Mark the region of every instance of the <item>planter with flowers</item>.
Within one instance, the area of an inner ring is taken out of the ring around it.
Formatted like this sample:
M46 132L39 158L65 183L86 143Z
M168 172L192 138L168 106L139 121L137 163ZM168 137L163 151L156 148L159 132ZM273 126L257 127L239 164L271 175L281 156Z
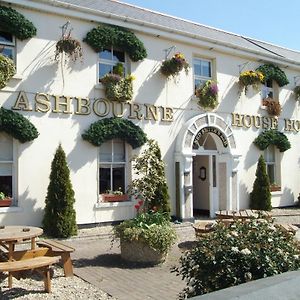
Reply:
M160 69L161 73L167 77L167 78L171 76L175 77L184 69L187 75L190 67L183 54L181 53L176 53L171 59L167 59L162 62L162 65Z
M274 99L267 97L269 98L263 99L263 106L266 107L267 110L270 116L273 116L278 117L281 113L281 111L282 109L280 104L279 101L275 101Z
M294 91L295 98L296 100L300 100L300 86L297 86L295 87L293 93Z
M128 201L129 199L128 195L123 193L121 190L118 190L114 191L107 191L106 193L100 194L100 197L103 202L115 202Z
M176 238L176 233L170 222L170 217L167 193L167 188L165 180L164 165L163 161L161 160L159 147L155 141L149 139L148 146L140 156L135 159L134 169L137 174L139 174L139 178L135 179L130 186L129 191L138 202L135 206L137 212L137 216L130 220L126 220L114 228L114 233L116 237L120 238L121 252L121 257L127 261L153 265L163 262L166 258L168 252ZM164 189L166 193L162 193Z
M216 82L212 80L208 80L203 84L197 88L195 93L198 99L198 105L205 109L213 109L217 107L218 103L218 87Z
M113 72L107 74L99 80L103 85L105 89L105 94L107 99L113 101L117 101L122 102L131 101L133 96L133 87L132 82L135 78L131 75L128 75L124 77L123 65L119 63L113 68Z
M11 206L12 202L12 198L7 196L2 192L0 192L0 207L7 207Z
M55 56L55 60L58 60L60 56L64 53L70 57L74 62L78 59L82 58L83 54L82 53L82 49L81 44L78 40L74 39L69 35L67 36L63 36L56 44Z
M14 61L9 58L1 54L0 55L0 89L4 88L7 84L11 77L12 77L15 75L16 71Z
M242 90L244 90L244 91L246 95L249 86L251 86L256 90L260 89L259 88L259 85L263 83L264 81L264 76L261 72L257 71L255 71L249 70L251 71L246 71L241 73L239 77L239 84Z

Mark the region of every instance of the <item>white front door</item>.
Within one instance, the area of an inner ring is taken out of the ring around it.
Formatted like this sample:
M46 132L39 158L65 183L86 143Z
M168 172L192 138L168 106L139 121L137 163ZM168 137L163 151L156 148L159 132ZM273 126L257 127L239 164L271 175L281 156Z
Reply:
M210 197L209 202L210 200L210 208L209 210L210 218L214 218L215 217L215 213L219 208L219 199L218 180L218 175L217 168L218 164L217 159L217 155L215 154L211 154L213 155L209 155L209 165L210 173L209 171L210 176L209 181L209 191Z

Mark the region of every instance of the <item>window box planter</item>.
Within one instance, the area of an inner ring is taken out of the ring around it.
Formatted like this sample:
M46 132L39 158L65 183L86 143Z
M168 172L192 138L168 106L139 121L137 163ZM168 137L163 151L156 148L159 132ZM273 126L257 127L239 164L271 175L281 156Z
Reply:
M281 186L274 185L270 185L270 191L272 192L281 191Z
M12 198L8 197L5 198L1 200L0 201L0 207L10 207L12 203Z
M129 199L128 195L124 194L123 195L107 194L101 194L100 197L101 198L103 202L115 202L128 201Z

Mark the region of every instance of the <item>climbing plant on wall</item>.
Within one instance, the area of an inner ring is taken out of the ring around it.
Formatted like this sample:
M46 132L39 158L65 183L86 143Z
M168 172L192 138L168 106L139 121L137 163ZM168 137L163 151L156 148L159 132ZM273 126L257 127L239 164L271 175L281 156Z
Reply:
M285 73L279 67L272 64L264 64L255 70L261 72L264 76L264 81L272 80L276 81L279 86L281 87L288 84L289 82Z
M136 148L142 146L147 140L146 134L142 130L140 127L132 123L131 121L119 118L106 118L91 124L88 130L87 130L82 134L82 138L88 141L94 145L99 146L106 141L117 138L124 140L132 146L132 148Z
M271 129L263 132L254 140L254 144L261 150L265 150L269 145L274 145L278 148L280 152L283 152L291 148L291 145L288 139L285 134L273 129Z
M1 107L0 110L0 131L3 131L17 139L22 143L30 141L38 137L39 134L35 126L27 119L22 115L16 112Z
M91 46L96 52L99 52L105 48L109 48L113 46L127 53L132 61L138 61L143 59L147 57L147 52L142 41L139 40L134 33L124 28L116 26L103 25L99 25L97 28L93 28L90 32L88 32L84 40L87 44Z
M27 20L22 14L18 12L14 9L10 7L2 6L0 6L0 27L2 31L8 32L15 36L19 39L22 40L30 38L36 35L36 28L31 21Z

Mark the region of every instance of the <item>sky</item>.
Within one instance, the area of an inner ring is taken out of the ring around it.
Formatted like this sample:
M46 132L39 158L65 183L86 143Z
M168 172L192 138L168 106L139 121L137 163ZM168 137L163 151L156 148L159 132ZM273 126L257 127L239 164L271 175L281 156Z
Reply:
M237 34L267 42L290 49L300 51L300 0L203 0L118 0L120 1L181 18Z

